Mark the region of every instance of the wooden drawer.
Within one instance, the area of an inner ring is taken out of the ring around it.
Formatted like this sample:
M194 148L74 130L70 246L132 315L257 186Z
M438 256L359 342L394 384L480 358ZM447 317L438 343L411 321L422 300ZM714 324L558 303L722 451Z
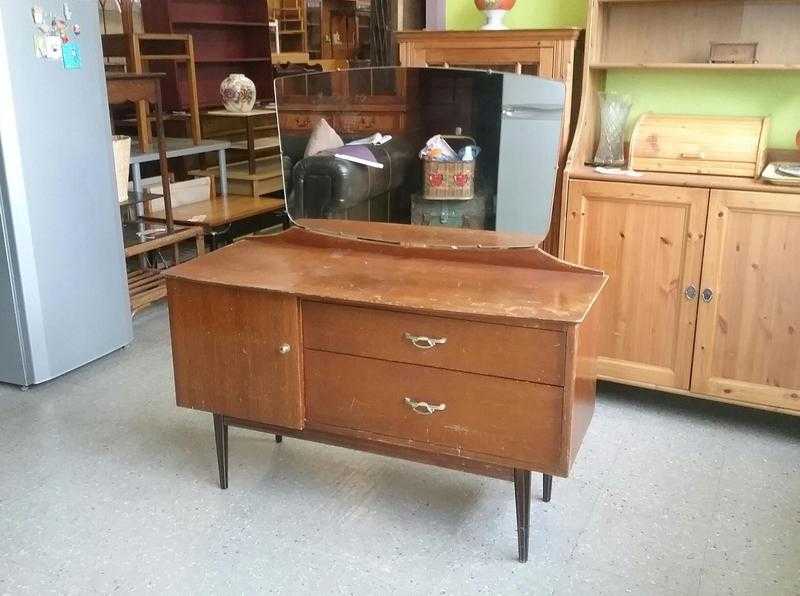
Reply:
M303 301L303 323L304 347L309 348L427 366L563 386L565 362L565 333L555 331L515 327L357 307ZM418 348L409 337L423 337L447 341L428 347L424 339L417 342Z
M561 442L563 388L558 387L344 355L305 349L304 358L307 422L309 426L346 428L396 439L446 447L458 452L484 454L530 464L533 469L553 469L557 468ZM407 399L442 406L446 409L427 415L418 413L407 403Z
M340 135L357 134L373 134L376 130L392 132L402 131L401 121L402 115L397 113L354 112L350 113L335 114L334 118L333 127Z

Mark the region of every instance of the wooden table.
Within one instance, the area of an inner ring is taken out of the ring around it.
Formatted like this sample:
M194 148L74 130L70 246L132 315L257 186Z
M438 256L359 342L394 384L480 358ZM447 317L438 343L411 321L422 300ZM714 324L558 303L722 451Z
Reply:
M205 117L234 118L244 120L246 127L246 137L244 141L240 142L235 142L230 145L231 149L246 150L248 157L248 166L249 174L254 175L257 173L256 152L261 150L278 148L280 144L278 136L272 136L256 139L255 134L255 122L257 118L274 115L276 114L276 110L272 109L255 109L249 112L233 112L226 110L212 110L204 113Z
M202 226L206 234L211 237L212 250L216 250L218 242L218 237L224 235L230 225L245 220L265 215L280 213L284 208L285 204L283 199L279 199L236 195L230 195L226 197L220 196L214 199L186 204L174 207L172 211L174 221L180 225ZM145 215L146 220L163 222L166 214L162 211L156 211Z
M598 309L592 309L608 278L601 272L568 264L531 247L485 249L433 247L441 241L439 231L408 225L403 244L364 241L294 228L278 235L249 238L167 272L177 404L213 413L221 488L228 486L228 426L239 427L362 450L513 481L516 495L519 560L528 560L531 471L544 473L543 498L549 501L553 475L568 476L594 411ZM470 242L472 231L461 229L460 242ZM386 224L362 224L363 235L368 225L377 230ZM474 237L485 242L486 231ZM381 238L397 234L394 227Z

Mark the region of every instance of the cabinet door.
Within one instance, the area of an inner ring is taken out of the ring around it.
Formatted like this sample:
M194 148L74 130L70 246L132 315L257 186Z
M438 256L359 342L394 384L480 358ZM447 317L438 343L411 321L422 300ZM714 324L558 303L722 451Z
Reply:
M685 290L699 286L703 239L708 203L708 190L637 184L571 180L569 189L565 252L566 260L604 270L611 278L599 305L601 312L598 376L607 378L688 390L689 386L698 297Z
M712 190L705 247L692 391L767 406L800 410L800 195Z
M299 305L294 297L237 288L168 280L168 294L176 392L178 405L263 423L297 429L303 428L304 410L301 392Z

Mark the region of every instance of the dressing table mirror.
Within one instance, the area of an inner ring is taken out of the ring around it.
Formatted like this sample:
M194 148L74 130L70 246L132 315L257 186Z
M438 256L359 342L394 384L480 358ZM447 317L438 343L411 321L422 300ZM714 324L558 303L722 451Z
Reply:
M561 82L530 76L475 70L387 67L312 73L279 78L275 85L288 212L293 222L304 229L379 240L391 239L414 245L415 238L396 224L441 228L429 241L446 240L442 245L468 247L483 238L493 246L537 246L549 229L556 176L566 87ZM454 161L439 161L432 153L441 147L453 150ZM493 235L457 233L455 229L500 232ZM455 154L469 145L474 147L463 161ZM435 138L432 150L420 155L429 140Z
M549 227L564 99L563 84L534 77L457 69L381 68L306 74L276 80L276 96L288 211L295 226L277 235L251 237L166 271L177 404L212 413L221 488L228 487L228 427L243 427L285 437L329 444L513 481L517 514L517 557L528 559L532 472L542 473L542 500L550 501L553 475L567 478L594 412L598 298L608 278L601 272L563 262L536 248Z

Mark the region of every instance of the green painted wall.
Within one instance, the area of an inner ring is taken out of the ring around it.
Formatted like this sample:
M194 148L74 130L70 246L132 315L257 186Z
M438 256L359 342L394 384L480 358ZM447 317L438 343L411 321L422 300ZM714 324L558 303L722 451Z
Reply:
M794 137L800 126L800 72L717 72L703 71L691 72L627 70L608 72L605 90L631 94L634 103L630 124L643 111L672 113L734 115L772 115L772 122L769 146L777 148L795 148ZM516 6L507 16L505 22L512 28L541 28L585 25L585 0L517 0ZM483 22L483 17L475 7L473 0L447 0L447 21L449 29L477 29Z
M504 22L511 28L554 28L585 25L586 0L517 0L515 7L506 17ZM461 29L470 30L479 28L486 20L476 8L473 0L447 0L447 23L449 29Z

